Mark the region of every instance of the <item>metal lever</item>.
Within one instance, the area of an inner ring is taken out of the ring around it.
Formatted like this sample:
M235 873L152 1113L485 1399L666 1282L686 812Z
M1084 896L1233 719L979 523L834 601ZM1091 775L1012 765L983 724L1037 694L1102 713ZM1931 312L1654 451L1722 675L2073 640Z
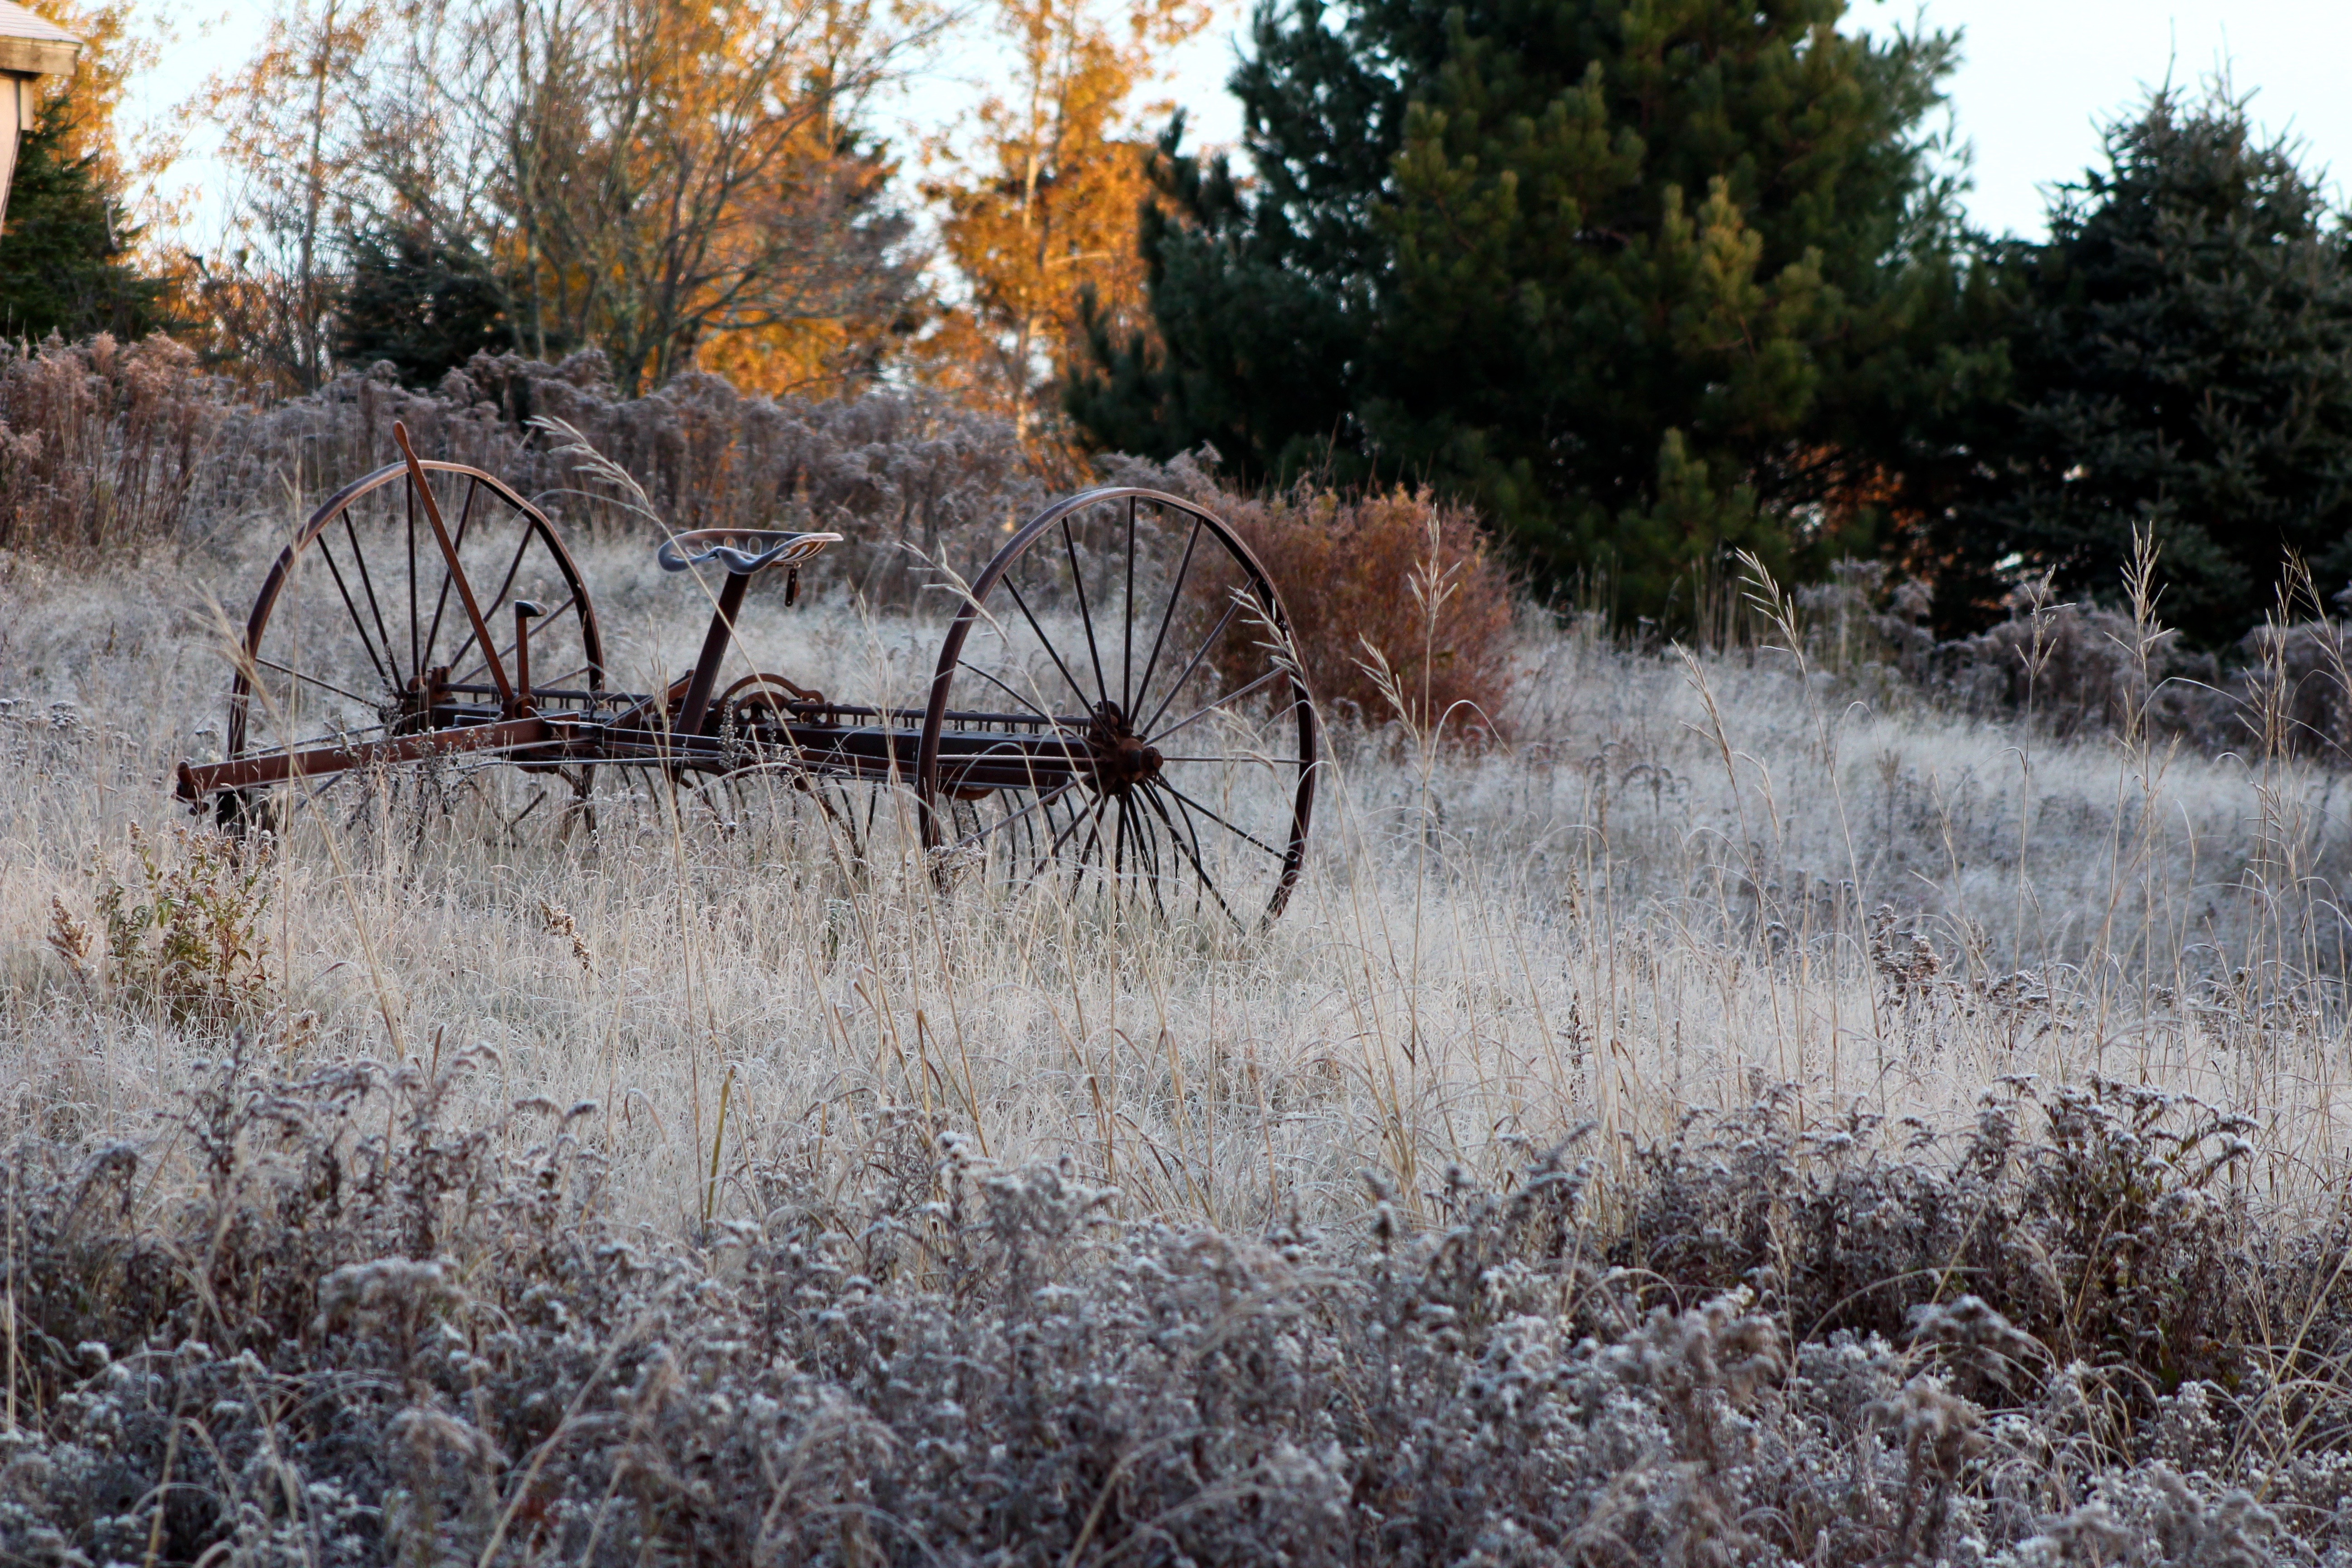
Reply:
M392 431L407 467L416 500L420 502L447 566L448 579L457 588L475 637L478 640L504 710L511 710L515 701L514 691L445 523L436 501L404 422L395 419Z
M546 613L539 604L526 600L519 600L514 603L515 630L515 667L514 675L515 695L509 718L530 716L535 710L531 688L529 641L529 621Z

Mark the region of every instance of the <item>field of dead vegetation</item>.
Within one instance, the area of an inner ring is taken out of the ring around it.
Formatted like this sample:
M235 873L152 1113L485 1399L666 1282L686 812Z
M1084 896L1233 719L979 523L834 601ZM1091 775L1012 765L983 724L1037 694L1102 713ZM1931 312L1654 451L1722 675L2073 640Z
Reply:
M2077 731L1955 712L1887 665L1836 655L1803 614L1723 652L1630 649L1528 609L1507 635L1509 701L1477 729L1340 704L1305 881L1271 931L1097 918L1031 891L940 887L911 857L847 854L793 804L610 784L592 836L513 773L381 782L297 816L268 844L222 841L168 798L170 766L220 744L223 636L290 518L272 512L108 565L0 557L0 1093L7 1135L0 1559L47 1563L2242 1563L2352 1560L2352 1308L2344 1166L2352 787L2286 744L2215 753L2140 723ZM856 700L903 696L927 678L944 612L841 582L751 628L758 661ZM624 684L675 674L699 635L639 538L609 522L581 542Z

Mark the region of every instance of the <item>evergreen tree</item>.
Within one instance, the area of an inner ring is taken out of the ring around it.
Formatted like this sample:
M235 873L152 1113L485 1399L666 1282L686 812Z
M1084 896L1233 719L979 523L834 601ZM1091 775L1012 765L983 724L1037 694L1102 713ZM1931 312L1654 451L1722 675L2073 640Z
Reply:
M70 99L54 98L22 140L0 234L0 334L36 342L53 332L72 340L105 331L125 340L143 335L160 324L161 282L142 277L126 258L138 230L127 223L100 183L98 152L73 154L79 132Z
M1922 126L1953 53L1943 36L1860 39L1836 31L1843 0L1367 0L1333 23L1315 0L1285 16L1261 11L1252 56L1235 75L1256 187L1163 141L1164 209L1145 214L1143 237L1160 346L1096 331L1097 368L1068 388L1070 410L1102 444L1163 453L1207 439L1249 477L1279 477L1308 464L1439 479L1476 497L1548 574L1607 571L1626 610L1666 613L1682 578L1742 544L1772 558L1851 542L1865 528L1879 454L1897 452L1909 416L1958 373L1937 332L1958 279L1948 202Z
M518 346L496 279L480 257L465 248L443 243L416 225L363 232L347 237L352 270L335 309L338 355L344 363L363 367L382 360L392 362L408 384L429 385L480 352L499 352Z
M1948 608L1990 598L2006 566L2053 570L2063 589L2083 597L2112 597L2137 527L2152 526L2161 552L2167 618L2208 645L2234 640L2271 609L2288 552L2306 559L2326 593L2352 577L2352 237L2330 216L2317 180L2298 169L2291 144L2260 135L2242 102L2217 92L2189 101L2167 89L2105 136L2105 164L2056 195L2048 243L2008 247L2009 348L2014 395L1968 443L1981 459L1972 494L1942 524Z

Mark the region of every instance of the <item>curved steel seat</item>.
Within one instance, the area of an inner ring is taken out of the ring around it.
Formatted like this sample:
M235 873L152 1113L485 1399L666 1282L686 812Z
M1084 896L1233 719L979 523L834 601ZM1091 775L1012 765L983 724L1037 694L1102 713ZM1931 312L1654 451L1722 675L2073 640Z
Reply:
M662 569L674 573L715 562L732 575L748 576L773 564L798 564L845 538L838 532L804 532L712 529L682 532L662 543L656 553Z

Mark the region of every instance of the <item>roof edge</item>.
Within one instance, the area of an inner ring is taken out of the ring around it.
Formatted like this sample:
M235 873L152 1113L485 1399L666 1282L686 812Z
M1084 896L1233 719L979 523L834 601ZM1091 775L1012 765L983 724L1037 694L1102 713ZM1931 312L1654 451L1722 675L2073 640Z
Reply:
M17 37L0 35L0 73L17 76L52 76L71 74L81 46L76 42Z

